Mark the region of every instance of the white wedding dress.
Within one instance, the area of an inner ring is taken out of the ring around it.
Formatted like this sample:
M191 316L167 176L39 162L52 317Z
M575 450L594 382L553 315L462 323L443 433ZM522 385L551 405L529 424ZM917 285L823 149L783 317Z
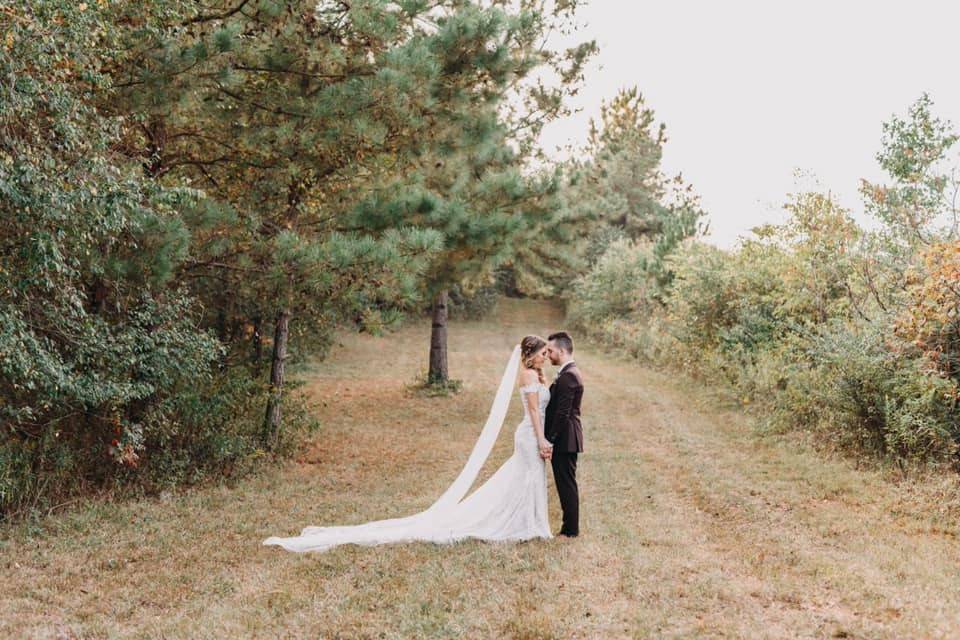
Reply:
M263 545L276 545L295 552L324 551L342 544L374 545L418 541L447 544L470 538L491 541L518 541L536 538L551 538L548 518L545 462L539 455L538 445L524 394L537 393L541 422L550 395L547 387L539 383L519 389L525 416L514 433L514 452L492 476L471 494L465 497L490 453L504 421L519 367L520 351L519 345L514 350L502 379L489 416L465 466L454 482L435 503L425 511L407 517L376 521L353 526L307 527L296 537L271 537L263 541Z

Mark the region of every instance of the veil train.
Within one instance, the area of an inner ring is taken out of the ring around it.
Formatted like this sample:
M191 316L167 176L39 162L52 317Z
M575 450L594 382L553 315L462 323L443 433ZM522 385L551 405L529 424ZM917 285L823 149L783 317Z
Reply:
M466 496L491 452L505 420L520 362L520 345L514 348L503 375L485 424L466 463L455 480L429 508L412 516L375 521L357 525L320 527L312 526L304 528L298 537L270 537L263 541L262 545L277 545L294 552L323 551L342 544L359 544L368 545L419 540L439 542L451 542L463 537L457 535L456 530L462 515L456 512L456 508Z

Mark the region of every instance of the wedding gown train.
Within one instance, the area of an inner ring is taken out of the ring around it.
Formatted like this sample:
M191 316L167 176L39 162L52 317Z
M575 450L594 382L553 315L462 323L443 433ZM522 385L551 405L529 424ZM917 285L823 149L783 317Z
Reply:
M527 406L523 401L524 417L514 432L514 452L494 474L471 494L465 497L490 453L504 422L520 362L520 346L514 349L502 378L486 423L464 467L456 479L438 500L426 510L410 516L349 526L305 527L297 537L271 537L263 541L263 545L276 545L295 552L324 551L343 544L377 545L381 544L420 541L448 544L469 538L491 541L514 541L551 537L547 513L547 495L545 462L539 455L538 444ZM521 401L525 393L537 393L541 421L550 392L542 383L520 388Z

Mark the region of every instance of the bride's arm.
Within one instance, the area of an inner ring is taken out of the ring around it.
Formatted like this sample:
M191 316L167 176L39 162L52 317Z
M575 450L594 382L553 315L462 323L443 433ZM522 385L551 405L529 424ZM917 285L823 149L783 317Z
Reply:
M532 371L522 371L520 377L520 382L523 398L527 406L538 444L541 449L549 445L549 443L545 438L544 429L539 409L539 379L536 373ZM531 385L537 385L533 391L525 391L524 389Z

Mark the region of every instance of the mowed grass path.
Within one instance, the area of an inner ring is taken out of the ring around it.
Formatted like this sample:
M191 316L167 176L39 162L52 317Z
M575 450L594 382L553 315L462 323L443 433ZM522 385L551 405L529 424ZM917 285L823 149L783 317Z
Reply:
M382 338L346 335L329 360L313 367L305 393L324 427L293 463L230 487L206 488L171 497L115 504L102 501L1 532L0 637L101 638L794 638L907 638L960 636L960 546L955 525L937 498L954 501L951 484L896 483L791 444L757 436L742 414L723 408L702 389L581 344L576 355L586 383L584 406L586 453L581 457L582 537L502 546L473 541L447 547L424 544L339 548L324 554L294 554L259 544L268 535L295 535L304 525L347 524L408 514L426 507L455 478L481 427L512 345L525 333L545 333L562 322L555 308L545 304L504 300L496 317L484 322L453 324L450 338L452 375L465 381L464 392L449 398L420 398L406 389L426 361L428 323ZM509 454L520 406L516 400L483 478ZM558 528L559 509L551 479L550 494L553 529Z

